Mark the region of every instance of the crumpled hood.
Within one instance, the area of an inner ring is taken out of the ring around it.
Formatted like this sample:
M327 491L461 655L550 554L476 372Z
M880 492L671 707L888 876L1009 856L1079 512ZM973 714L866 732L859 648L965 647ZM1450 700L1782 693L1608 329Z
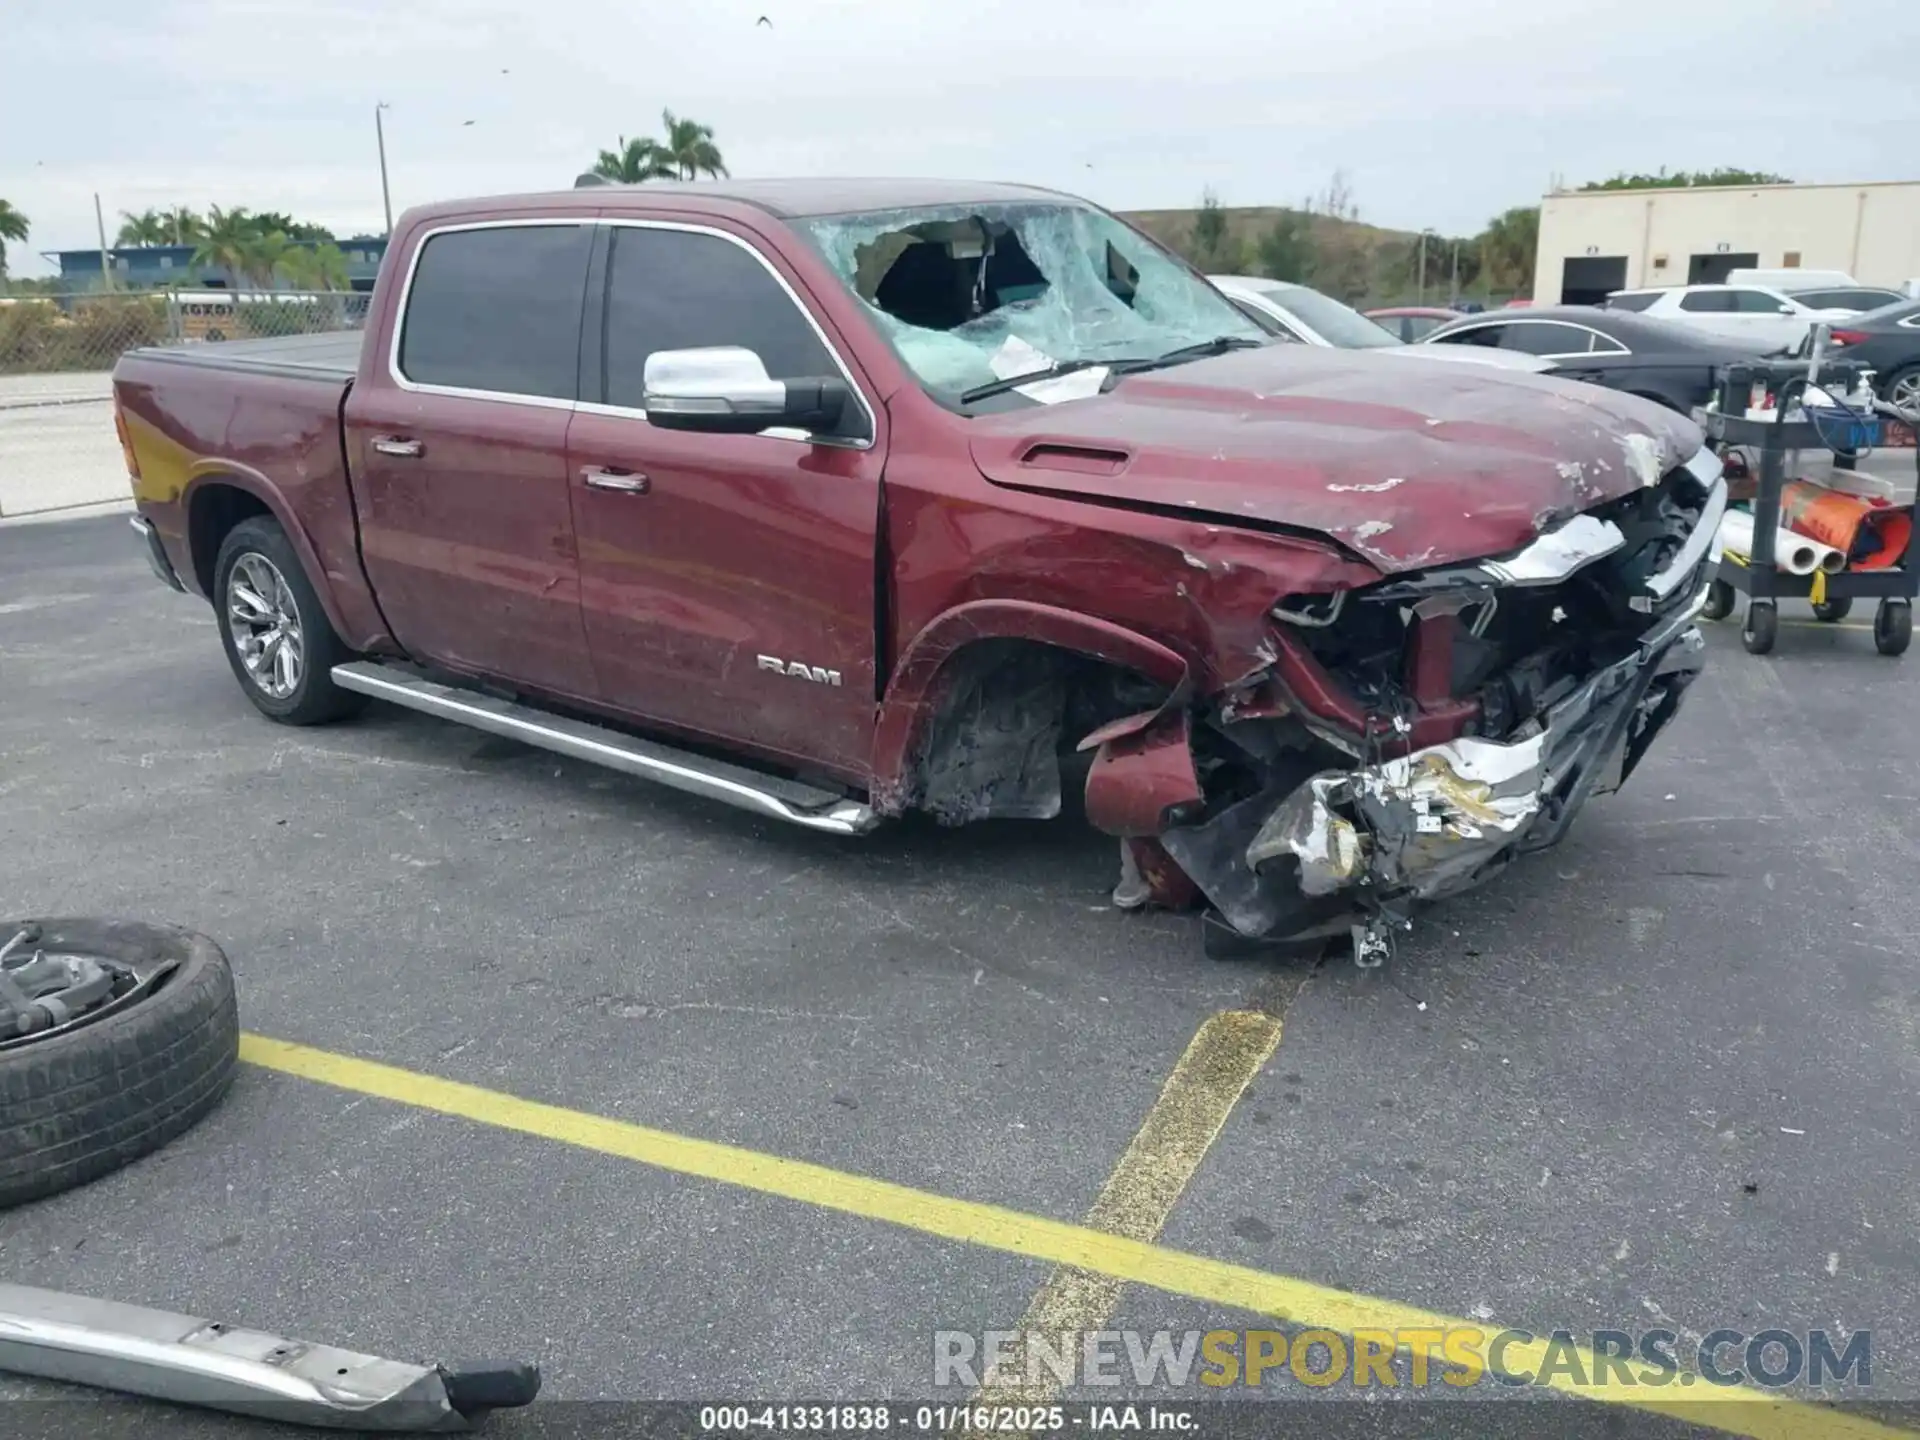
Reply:
M1175 507L1215 521L1261 521L1326 535L1390 573L1496 555L1519 549L1569 516L1653 483L1703 443L1692 422L1645 401L1581 382L1466 365L1414 365L1369 352L1275 345L1124 378L1107 394L983 415L971 422L971 454L991 482L1102 502Z

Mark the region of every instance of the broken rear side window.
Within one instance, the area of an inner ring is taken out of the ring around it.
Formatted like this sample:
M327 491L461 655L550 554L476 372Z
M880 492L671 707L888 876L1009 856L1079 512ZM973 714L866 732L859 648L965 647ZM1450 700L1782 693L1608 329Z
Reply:
M969 388L1069 364L1151 359L1224 336L1259 342L1264 334L1214 289L1143 235L1100 211L1066 202L897 210L796 221L925 389L950 406ZM1036 387L1027 399L1042 400L1086 393L1104 373L1091 369L1067 393Z

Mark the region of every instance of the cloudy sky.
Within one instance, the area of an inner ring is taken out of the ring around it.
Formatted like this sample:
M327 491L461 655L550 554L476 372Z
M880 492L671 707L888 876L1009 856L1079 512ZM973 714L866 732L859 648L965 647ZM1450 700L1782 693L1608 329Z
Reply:
M1295 203L1346 169L1364 220L1469 233L1499 209L1535 200L1557 175L1571 184L1621 171L1730 165L1778 170L1800 180L1920 179L1920 3L1860 0L1835 8L1782 0L1362 0L1307 5L1238 0L684 0L9 0L0 23L0 193L33 222L29 247L10 246L14 274L46 273L36 251L93 245L96 190L113 231L118 212L179 203L284 210L349 232L381 228L374 104L384 99L394 210L435 198L566 185L619 135L656 132L663 105L711 124L735 175L909 174L1018 180L1072 189L1117 209L1189 205L1209 186L1229 204Z

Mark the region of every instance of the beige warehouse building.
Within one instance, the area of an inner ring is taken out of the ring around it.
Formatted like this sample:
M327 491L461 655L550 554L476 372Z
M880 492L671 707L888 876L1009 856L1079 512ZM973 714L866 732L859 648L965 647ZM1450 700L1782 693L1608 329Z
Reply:
M1898 288L1920 274L1920 182L1876 182L1855 184L1712 187L1554 193L1542 200L1533 295L1538 303L1595 303L1615 289L1721 282L1731 269L1749 267L1844 271L1860 283Z

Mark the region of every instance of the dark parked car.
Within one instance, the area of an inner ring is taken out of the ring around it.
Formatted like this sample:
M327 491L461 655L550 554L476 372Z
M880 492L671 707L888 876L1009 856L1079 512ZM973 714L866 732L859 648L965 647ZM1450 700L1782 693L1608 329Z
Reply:
M1829 310L1834 309L1866 312L1907 302L1910 298L1899 291L1881 287L1861 286L1834 286L1807 289L1786 288L1786 293L1793 299L1814 309Z
M1381 325L1407 343L1416 343L1444 325L1463 316L1467 311L1439 307L1417 306L1398 306L1375 309L1364 312L1368 318Z
M1758 356L1760 346L1746 346L1720 336L1630 313L1583 306L1529 307L1524 314L1496 313L1460 319L1431 334L1422 344L1473 345L1520 351L1551 361L1556 375L1587 381L1649 399L1684 414L1705 403L1711 392L1715 367Z
M1920 301L1909 300L1862 314L1834 325L1831 335L1834 346L1852 360L1866 364L1876 372L1876 387L1883 398L1909 412L1920 410Z

